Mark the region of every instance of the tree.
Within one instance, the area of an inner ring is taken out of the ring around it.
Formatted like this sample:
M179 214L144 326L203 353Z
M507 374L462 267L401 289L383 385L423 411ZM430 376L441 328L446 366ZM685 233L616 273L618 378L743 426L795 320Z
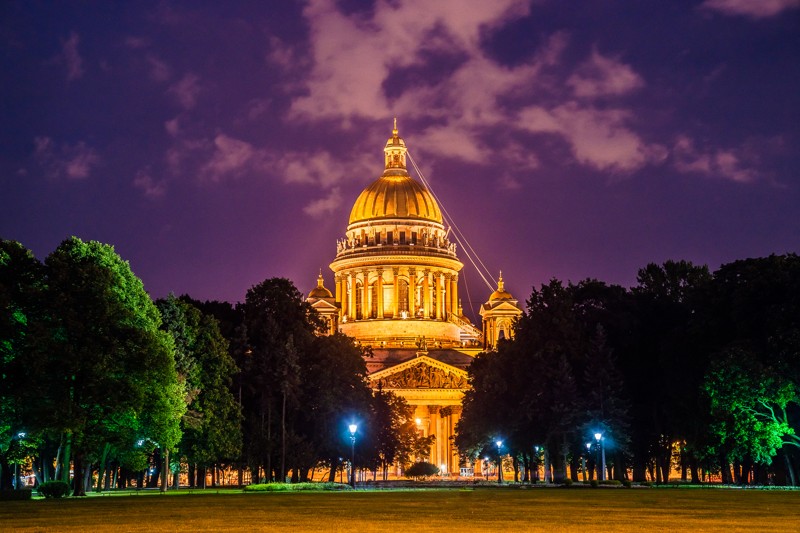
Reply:
M613 456L615 478L622 481L625 471L624 457L629 441L630 420L628 403L622 396L624 384L611 350L606 346L606 335L603 326L598 324L587 358L583 389L586 421L583 425L582 436L591 438L592 433L599 432L603 434L605 451Z
M232 377L238 370L228 351L228 344L219 331L217 320L213 316L205 315L185 298L178 299L172 295L156 302L163 319L163 327L174 338L176 365L187 409L181 420L182 438L179 447L179 454L193 466L198 465L203 469L219 460L236 458L241 450L240 409L230 389Z
M709 400L712 422L709 427L710 439L709 453L718 453L724 466L734 461L750 459L757 464L769 465L779 449L788 444L800 448L800 438L790 424L787 412L789 404L798 404L797 384L761 366L752 354L740 349L730 349L711 366L704 383L704 390Z
M7 488L11 483L12 463L22 461L22 446L26 440L19 437L20 433L26 433L28 442L34 437L35 424L27 409L36 402L38 364L34 359L35 353L33 349L43 317L41 311L41 293L44 288L44 275L43 266L30 251L17 242L0 239L0 489Z
M685 442L684 472L688 460L693 481L699 481L697 472L698 458L694 453L703 428L697 416L700 399L702 378L707 366L709 355L704 339L706 335L699 318L711 280L708 268L685 261L667 261L663 265L651 264L638 271L638 285L632 289L636 320L630 336L633 340L633 346L617 353L626 388L632 407L633 428L631 448L633 455L633 481L644 481L648 464L655 464L653 472L657 482L668 482L674 442Z
M185 407L175 368L174 345L170 336L159 329L161 317L139 280L112 247L94 241L84 242L74 237L63 242L46 260L48 285L46 295L52 322L46 349L46 367L43 377L48 383L50 413L39 413L48 426L63 433L71 446L75 472L74 495L85 495L84 469L87 459L110 442L133 447L132 435L136 434L167 449L174 448L180 438L179 421Z
M312 308L304 301L303 296L288 279L277 278L266 280L248 290L243 308L247 340L251 354L247 361L245 388L245 437L249 463L256 475L259 465L264 465L268 481L272 480L276 473L273 464L276 450L282 450L284 446L276 446L275 436L277 432L274 426L290 397L296 397L297 380L293 379L294 367L288 359L294 356L286 350L288 345L299 353L306 353L319 326L312 318ZM281 431L281 443L288 437L287 432ZM281 430L286 426L285 417L281 417Z

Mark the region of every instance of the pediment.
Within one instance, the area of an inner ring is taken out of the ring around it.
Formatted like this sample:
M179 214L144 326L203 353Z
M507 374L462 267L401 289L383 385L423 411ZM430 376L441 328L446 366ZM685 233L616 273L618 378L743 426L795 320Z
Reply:
M387 390L396 389L468 389L468 372L437 360L425 355L421 355L413 359L369 375L369 380L374 387L379 385Z
M322 299L311 302L309 301L311 307L318 311L324 310L335 311L339 308L334 304L323 299Z
M483 315L489 313L508 313L521 314L522 312L520 308L516 305L510 302L502 302L495 305L489 304L485 304L480 314Z

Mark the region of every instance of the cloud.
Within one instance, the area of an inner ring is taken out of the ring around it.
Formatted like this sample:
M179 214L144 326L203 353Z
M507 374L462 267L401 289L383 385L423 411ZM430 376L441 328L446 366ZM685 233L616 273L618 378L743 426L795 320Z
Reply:
M138 171L133 181L134 187L139 188L147 197L155 198L163 196L166 191L166 182L157 180L152 176L149 167Z
M165 82L171 78L171 69L167 64L152 54L147 56L147 61L150 67L149 75L152 80L158 82Z
M172 137L176 137L180 134L180 130L179 117L175 117L175 118L165 121L164 124L165 131Z
M140 37L130 36L125 38L124 42L125 46L131 49L140 49L148 47L150 43L147 39Z
M303 184L314 184L326 189L330 188L346 180L351 175L369 175L375 171L374 165L369 165L362 161L355 160L349 161L342 161L340 157L334 157L329 151L319 151L312 154L297 152L290 152L283 155L276 163L275 167L280 176L286 183Z
M62 51L59 57L63 62L67 70L67 81L73 81L82 77L84 73L83 64L83 60L79 53L78 48L80 40L79 35L72 31L68 40L62 43Z
M311 202L302 209L307 214L313 217L318 218L336 211L343 203L341 192L339 187L335 187L331 189L326 197L315 200Z
M582 106L575 102L569 102L550 109L538 106L532 106L525 109L520 113L520 120L530 132L560 134L568 141L577 160L582 163L600 170L608 170L620 172L630 172L650 163L658 163L664 160L667 154L665 147L655 144L648 144L626 125L631 118L631 113L623 109L600 109Z
M271 100L267 99L260 99L256 98L258 99L253 99L248 102L247 107L246 115L248 120L253 121L257 120L269 110L271 105Z
M759 175L755 168L745 163L748 157L744 152L731 149L714 149L700 150L695 147L695 142L687 136L678 136L672 151L674 166L681 173L695 173L718 177L741 183L749 183L758 179Z
M256 149L252 144L220 133L213 139L213 152L210 159L201 167L200 174L201 178L215 182L221 181L225 179L238 177L247 171L252 169L263 170L266 162L266 153L262 150Z
M295 94L286 120L316 122L334 120L347 129L359 119L388 121L392 115L429 124L415 133L413 150L480 165L518 163L523 152L510 148L529 132L554 134L565 138L579 163L622 174L665 160L667 148L644 141L634 128L633 111L624 107L621 101L613 108L594 107L586 101L610 96L622 99L646 85L645 81L633 68L616 57L604 56L596 49L574 69L564 62L564 52L570 44L570 36L562 31L546 36L526 61L512 65L499 64L484 50L484 36L508 22L530 13L530 3L523 1L487 2L476 0L470 2L378 1L371 15L341 13L330 0L311 0L303 11L310 28L310 72L302 89ZM408 83L404 68L436 73L417 83ZM287 63L287 52L273 42L271 50L276 63ZM524 152L526 169L537 168L539 159L533 149ZM441 57L457 58L448 70L441 72ZM497 143L497 132L502 132L505 143ZM564 83L572 90L573 95L564 95ZM385 90L391 79L391 91Z
M312 70L306 84L307 94L294 99L290 115L295 118L338 118L346 124L354 117L383 118L391 115L392 104L384 92L382 85L392 70L420 63L422 51L428 54L439 51L450 53L462 51L472 56L480 55L480 35L485 29L496 26L512 17L527 13L529 6L528 1L510 0L491 2L473 0L458 2L430 2L423 0L411 0L403 3L377 2L371 21L358 16L348 16L338 11L334 2L327 0L311 0L303 11L310 25Z
M787 10L800 8L800 0L707 0L699 7L702 9L713 11L732 16L744 16L753 19L760 19L775 16Z
M567 85L571 87L576 97L591 98L606 96L620 96L631 92L644 86L644 81L631 67L620 62L615 58L609 58L602 56L595 48L589 60L579 67L567 80Z
M72 145L65 143L59 146L49 137L43 136L34 138L34 159L48 177L55 179L62 178L73 180L82 180L88 178L92 171L100 162L100 158L95 150L82 141Z
M183 108L188 110L194 108L197 102L198 96L202 90L199 83L201 78L192 73L187 73L180 80L169 87L167 92L173 95L177 101Z

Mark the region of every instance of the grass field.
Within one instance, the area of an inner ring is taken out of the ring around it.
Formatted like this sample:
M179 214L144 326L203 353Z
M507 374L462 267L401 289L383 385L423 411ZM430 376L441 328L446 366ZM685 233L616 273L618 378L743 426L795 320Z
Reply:
M375 491L304 493L256 493L184 494L90 497L80 499L15 501L0 503L0 531L255 531L396 531L404 533L419 533L431 531L753 531L800 531L800 492L741 490L622 489L576 490L551 489L505 490L488 489L468 490Z

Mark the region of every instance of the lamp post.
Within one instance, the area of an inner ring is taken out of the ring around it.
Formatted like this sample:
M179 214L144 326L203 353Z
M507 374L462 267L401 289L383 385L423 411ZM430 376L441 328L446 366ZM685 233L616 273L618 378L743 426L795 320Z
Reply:
M598 432L594 434L598 447L597 453L598 453L597 463L598 477L598 481L605 481L605 456L603 442L603 437L602 433Z
M355 479L354 456L354 449L356 438L355 436L358 428L357 424L350 424L349 427L351 443L351 485L355 490Z
M502 464L501 449L503 442L502 440L497 440L495 443L497 447L498 457L497 463L498 465L498 484L503 484L502 469Z
M583 481L586 482L587 480L586 457L586 455L585 454L582 458L582 459ZM586 444L587 452L587 456L590 452L591 448L591 442L587 442Z
M18 490L19 480L19 473L18 469L20 464L15 460L14 469L14 477L13 486L14 490ZM20 432L14 438L19 442L26 436L26 432Z

